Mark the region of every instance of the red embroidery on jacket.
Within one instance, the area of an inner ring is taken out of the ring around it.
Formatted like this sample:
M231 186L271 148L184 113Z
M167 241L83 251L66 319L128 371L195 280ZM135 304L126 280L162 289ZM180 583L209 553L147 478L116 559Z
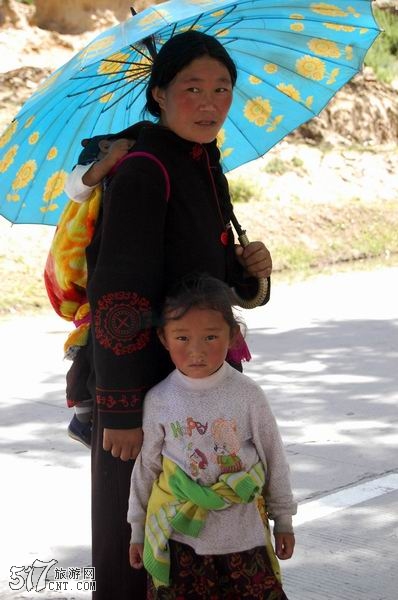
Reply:
M96 400L99 411L114 412L135 412L141 409L143 397L146 390L126 390L118 392L97 389Z
M151 316L151 306L148 300L134 292L115 292L103 296L99 301L94 317L95 335L100 345L118 355L130 354L140 350L148 344L150 338Z

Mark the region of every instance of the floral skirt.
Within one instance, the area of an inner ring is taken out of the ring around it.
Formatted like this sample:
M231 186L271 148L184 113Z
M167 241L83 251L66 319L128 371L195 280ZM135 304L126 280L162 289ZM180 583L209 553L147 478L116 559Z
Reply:
M171 576L171 587L161 587L156 590L150 577L148 583L147 600L239 600L243 599L252 600L288 600L279 582L273 572L265 547L258 547L247 551L222 555L198 555L187 545L170 540Z

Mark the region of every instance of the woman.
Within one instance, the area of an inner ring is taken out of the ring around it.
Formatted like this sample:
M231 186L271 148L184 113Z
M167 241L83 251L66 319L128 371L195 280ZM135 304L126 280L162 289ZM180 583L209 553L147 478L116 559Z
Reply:
M145 573L131 569L128 559L129 537L130 533L126 518L132 461L137 455L142 443L142 400L147 390L167 375L174 367L156 335L156 319L168 288L184 276L193 272L205 272L235 287L242 296L251 297L257 289L257 277L270 277L272 259L261 241L235 251L233 235L229 223L231 207L226 180L222 173L215 139L231 106L237 68L223 47L215 38L191 30L171 38L162 48L154 61L146 94L148 111L160 120L157 126L142 127L133 151L117 169L104 197L103 211L92 242L87 251L88 277L88 296L92 314L92 333L90 345L92 360L91 388L96 398L93 427L92 458L93 565L96 569L97 590L95 597L99 600L145 599Z

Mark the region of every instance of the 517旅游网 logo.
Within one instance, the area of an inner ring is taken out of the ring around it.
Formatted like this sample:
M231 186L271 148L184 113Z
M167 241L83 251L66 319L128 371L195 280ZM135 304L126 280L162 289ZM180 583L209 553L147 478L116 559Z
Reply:
M9 588L14 591L22 590L38 592L45 590L53 592L69 592L84 591L91 592L96 590L95 567L56 567L58 561L54 559L47 561L42 561L36 558L31 565L25 566L11 566L10 571ZM54 573L49 574L52 568Z

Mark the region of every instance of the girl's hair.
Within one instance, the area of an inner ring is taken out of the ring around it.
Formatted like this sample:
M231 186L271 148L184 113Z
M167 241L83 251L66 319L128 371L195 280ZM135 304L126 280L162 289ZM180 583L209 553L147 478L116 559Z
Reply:
M184 278L176 287L171 290L164 303L161 319L160 329L170 320L178 320L184 316L190 309L194 308L214 310L221 313L225 321L230 327L231 333L241 326L234 314L232 307L236 304L236 300L231 289L223 282L215 278L205 274L197 275Z
M228 70L231 77L232 85L235 85L237 77L237 70L235 64L228 53L223 46L217 39L213 37L194 30L190 30L176 35L169 39L162 47L156 56L153 63L150 78L146 90L146 103L145 110L155 117L160 117L160 108L158 104L154 99L152 95L152 90L156 87L165 89L178 73L196 59L205 56L215 59L222 63Z

